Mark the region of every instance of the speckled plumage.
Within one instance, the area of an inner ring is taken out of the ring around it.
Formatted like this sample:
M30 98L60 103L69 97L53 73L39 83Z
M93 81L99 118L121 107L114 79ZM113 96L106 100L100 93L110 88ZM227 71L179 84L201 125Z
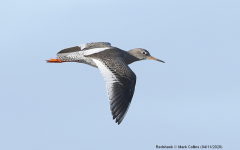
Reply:
M89 43L83 44L79 46L72 47L64 49L57 53L57 58L63 61L71 61L80 63L84 63L92 66L97 68L96 64L90 59L84 56L85 51L90 50L96 48L104 48L111 47L111 44L107 42L96 42L92 43Z
M103 76L106 83L106 87L109 101L110 101L110 108L114 119L116 119L116 123L120 124L124 118L131 103L135 88L136 80L136 76L134 72L127 65L136 61L150 59L156 60L162 62L164 62L151 56L147 50L139 48L128 51L124 51L116 47L112 47L110 43L106 42L96 42L94 43L89 43L65 49L57 53L57 59L63 62L75 62L84 63L94 67L99 68Z

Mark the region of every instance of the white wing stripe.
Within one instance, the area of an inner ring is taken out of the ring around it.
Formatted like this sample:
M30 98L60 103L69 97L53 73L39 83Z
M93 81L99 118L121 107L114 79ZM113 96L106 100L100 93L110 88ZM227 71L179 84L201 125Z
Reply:
M84 51L84 55L87 55L85 56L89 55L103 51L109 49L109 47L105 47L103 48L97 48L91 49Z
M114 74L106 67L105 66L103 63L96 59L92 59L96 64L98 67L100 71L104 78L105 82L107 82L107 84L112 83L110 84L117 82L118 82L118 81Z
M82 44L78 46L81 48L82 51L86 46L86 44Z

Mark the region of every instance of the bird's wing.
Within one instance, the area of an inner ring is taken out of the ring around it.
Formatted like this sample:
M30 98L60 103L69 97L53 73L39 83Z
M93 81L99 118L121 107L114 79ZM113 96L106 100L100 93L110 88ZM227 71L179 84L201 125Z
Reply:
M88 50L96 48L102 48L111 47L111 44L107 42L95 42L91 43L81 44L81 45L68 48L62 50L57 53L59 54L64 53L68 53L81 51Z
M134 92L136 81L136 76L134 72L128 67L122 58L118 57L116 58L102 59L98 59L94 58L93 60L96 64L100 70L100 71L103 76L106 83L106 87L108 96L110 103L110 107L113 117L113 119L116 119L116 123L120 124L124 118L130 105Z
M111 48L111 44L107 42L93 42L95 43L91 43L81 44L81 45L68 48L62 50L57 53L57 58L63 61L75 61L83 63L87 63L85 58L84 55L88 55L102 51L106 50L107 49Z
M108 42L93 42L91 43L82 44L78 47L81 47L82 50L86 50L91 49L98 48L111 47L111 44Z

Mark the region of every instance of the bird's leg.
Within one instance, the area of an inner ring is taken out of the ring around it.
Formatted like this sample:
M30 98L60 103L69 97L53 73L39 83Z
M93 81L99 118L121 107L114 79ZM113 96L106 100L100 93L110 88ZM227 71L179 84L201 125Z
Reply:
M63 61L59 59L52 59L48 60L45 60L49 63L60 63L65 62L67 61Z

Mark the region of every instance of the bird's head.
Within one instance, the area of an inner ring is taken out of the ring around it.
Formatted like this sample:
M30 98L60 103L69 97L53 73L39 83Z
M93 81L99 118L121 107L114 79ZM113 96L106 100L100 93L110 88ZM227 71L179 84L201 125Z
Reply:
M133 49L129 51L128 52L128 53L135 57L139 60L145 60L150 59L165 63L165 62L154 57L150 55L150 54L147 50L140 48L135 48L137 49Z

